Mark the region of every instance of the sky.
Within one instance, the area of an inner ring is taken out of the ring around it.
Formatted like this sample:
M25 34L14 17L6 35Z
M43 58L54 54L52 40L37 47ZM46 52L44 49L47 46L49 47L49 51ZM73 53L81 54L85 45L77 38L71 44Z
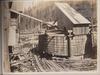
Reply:
M12 5L12 9L14 9L18 11L25 11L23 10L30 8L28 7L32 7L32 6L37 4L41 2L42 1L44 0L23 0L17 1L19 0L14 0Z
M66 0L12 0L13 2L12 9L14 9L18 11L23 11L28 9L28 8L33 6L34 4L34 6L38 4L43 1L68 1ZM84 1L82 0L69 0L72 1ZM92 0L87 0L91 2ZM93 0L94 3L96 1L94 0Z

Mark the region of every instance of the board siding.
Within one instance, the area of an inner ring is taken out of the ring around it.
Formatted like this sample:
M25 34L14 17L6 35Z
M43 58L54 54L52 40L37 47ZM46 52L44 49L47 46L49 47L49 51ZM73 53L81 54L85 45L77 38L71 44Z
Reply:
M42 40L39 42L40 51L45 51L47 52L54 55L57 55L57 56L68 56L68 48L67 47L68 45L67 45L67 41L65 36L59 36L60 34L56 36L50 36L49 34L48 37L44 35L44 37L43 37L43 35L41 35L39 36L39 40ZM45 38L44 37L45 37ZM42 46L41 46L42 45Z
M80 56L85 54L85 47L87 38L86 35L83 35L79 36L75 36L71 41L71 55L74 56Z

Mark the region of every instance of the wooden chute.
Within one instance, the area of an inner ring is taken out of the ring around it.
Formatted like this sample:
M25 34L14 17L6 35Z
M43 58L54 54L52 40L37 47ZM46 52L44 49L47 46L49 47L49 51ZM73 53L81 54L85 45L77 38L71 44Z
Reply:
M10 10L10 11L18 14L32 19L37 21L41 23L48 24L46 25L56 26L53 24L51 24L42 20L36 18L23 13L21 13L15 10L11 9Z

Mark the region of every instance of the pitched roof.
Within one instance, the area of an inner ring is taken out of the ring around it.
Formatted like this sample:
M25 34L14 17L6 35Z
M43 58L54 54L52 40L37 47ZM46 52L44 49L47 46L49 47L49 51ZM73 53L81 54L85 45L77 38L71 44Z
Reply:
M66 3L55 3L58 8L70 19L73 24L90 24L90 21L88 20L79 13L69 5Z

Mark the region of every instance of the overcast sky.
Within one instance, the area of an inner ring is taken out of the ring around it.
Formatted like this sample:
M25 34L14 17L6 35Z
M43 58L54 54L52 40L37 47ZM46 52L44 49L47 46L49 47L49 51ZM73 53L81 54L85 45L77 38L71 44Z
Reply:
M30 7L34 6L35 5L39 5L37 4L43 1L70 1L68 0L13 0L12 10L13 9L14 9L18 11L24 11L26 8L26 10ZM86 1L90 1L91 2L92 1L94 4L95 0L86 0ZM69 0L72 1L84 1L82 0Z

